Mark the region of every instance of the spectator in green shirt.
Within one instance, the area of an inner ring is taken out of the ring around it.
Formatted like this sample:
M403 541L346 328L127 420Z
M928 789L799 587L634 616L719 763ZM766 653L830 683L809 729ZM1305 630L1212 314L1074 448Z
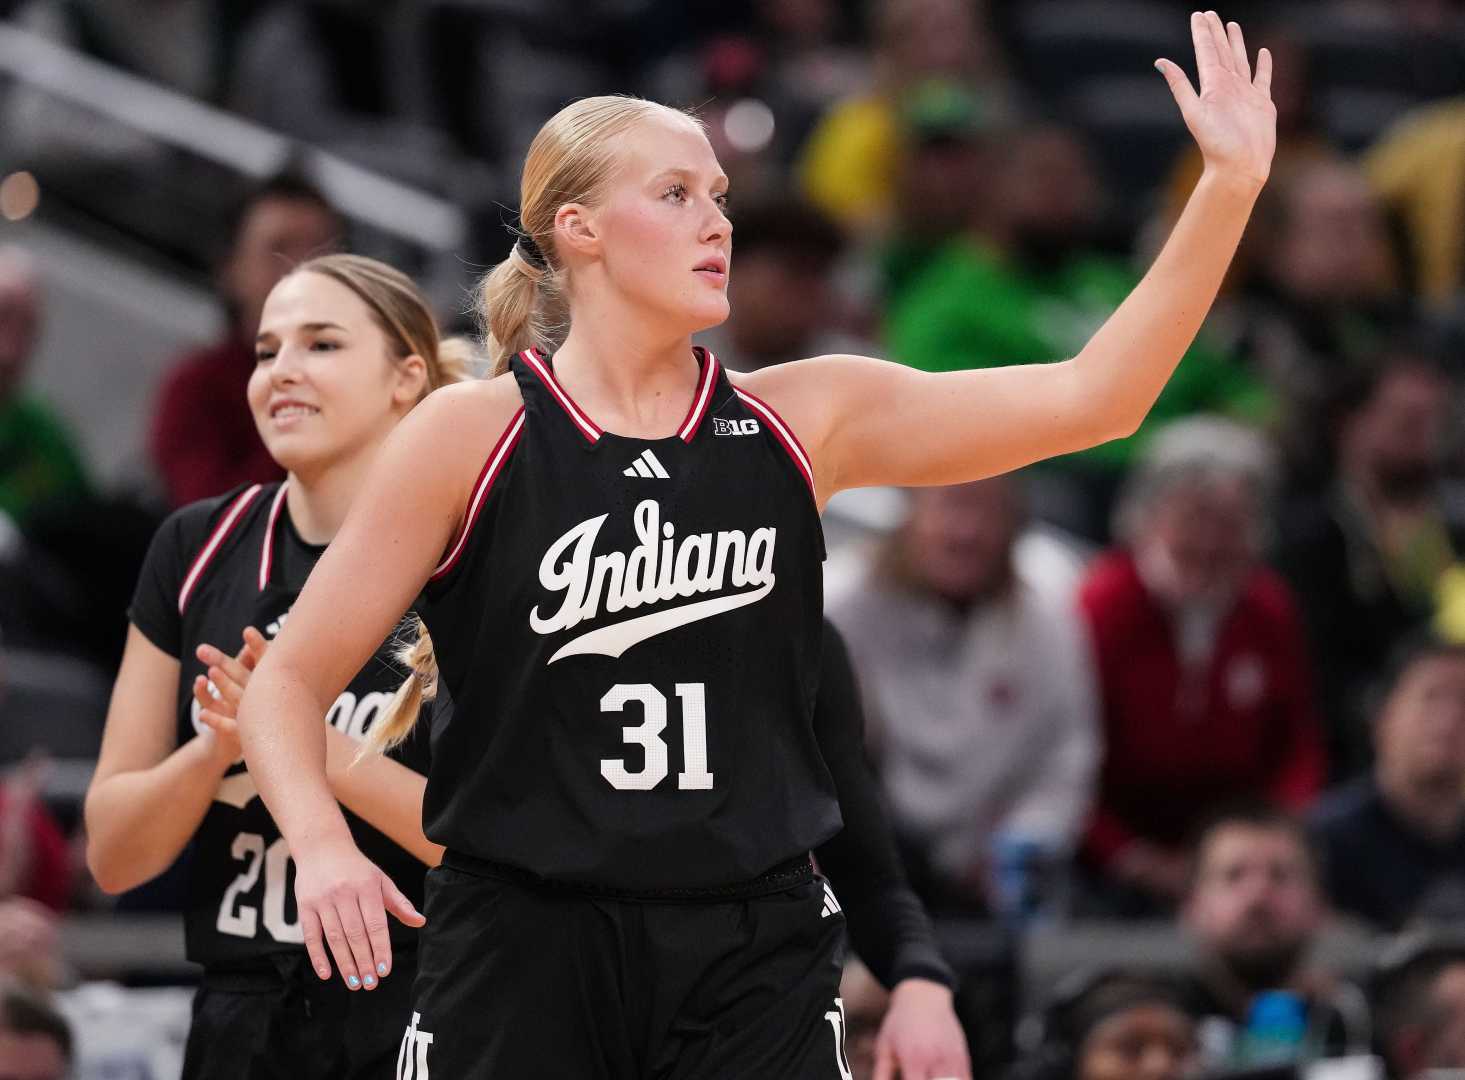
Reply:
M81 461L67 432L48 407L23 392L22 385L39 330L41 305L38 284L28 257L16 248L0 249L0 511L23 527L29 514L43 503L83 496L88 488Z
M954 240L894 300L888 313L887 334L893 357L911 366L933 371L1057 361L1073 357L1140 280L1127 261L1095 248L1104 203L1100 183L1088 153L1073 132L1055 125L1040 125L1014 134L979 209L984 226ZM1263 420L1272 409L1266 388L1246 370L1199 340L1189 351L1136 435L1058 460L1048 470L1063 479L1062 505L1051 516L1087 535L1101 539L1107 527L1107 510L1122 472L1152 432L1177 417L1201 411L1225 413L1242 420Z

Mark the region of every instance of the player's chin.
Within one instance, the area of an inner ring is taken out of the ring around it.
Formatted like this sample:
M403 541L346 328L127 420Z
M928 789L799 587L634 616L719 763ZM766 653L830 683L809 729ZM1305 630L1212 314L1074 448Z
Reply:
M692 333L703 331L720 325L727 320L730 314L730 306L725 294L715 294L701 299L689 306L687 322Z

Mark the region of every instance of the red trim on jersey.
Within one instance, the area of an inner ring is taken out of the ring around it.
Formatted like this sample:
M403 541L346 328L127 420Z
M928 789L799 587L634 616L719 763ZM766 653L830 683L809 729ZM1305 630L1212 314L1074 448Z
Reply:
M698 347L704 358L701 368L701 377L686 418L678 431L678 436L686 442L690 443L694 437L702 420L710 407L710 400L716 381L718 362L710 350Z
M255 484L240 494L229 507L195 559L184 579L178 598L178 610L180 615L184 613L189 597L224 539L232 529L243 512L260 493L263 485Z
M592 444L598 441L603 432L578 406L563 388L558 384L549 365L544 362L535 350L527 349L520 353L520 358L534 370L560 403L576 426Z
M259 591L263 591L268 583L272 567L273 538L278 517L284 502L287 487L286 483L281 483L270 509L262 549L258 582Z
M436 581L451 571L460 557L488 494L497 476L518 442L524 422L524 411L521 406L486 461L474 488L462 530L444 560L431 574L429 580Z
M772 408L752 394L735 386L734 391L740 399L763 418L803 475L817 501L817 496L812 465L801 444L791 429Z

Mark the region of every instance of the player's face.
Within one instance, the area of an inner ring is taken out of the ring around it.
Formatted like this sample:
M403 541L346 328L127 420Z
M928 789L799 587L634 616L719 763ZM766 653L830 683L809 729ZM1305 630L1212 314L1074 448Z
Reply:
M706 137L692 121L669 116L645 120L624 138L624 160L609 184L603 199L591 212L604 271L610 287L676 334L691 333L722 323L728 316L727 282L730 269L732 226L724 211L728 182Z
M394 360L386 337L364 302L346 286L319 273L290 274L272 290L264 305L256 345L257 364L248 385L248 402L262 439L276 462L294 474L313 474L374 448L415 401L420 390L421 360Z

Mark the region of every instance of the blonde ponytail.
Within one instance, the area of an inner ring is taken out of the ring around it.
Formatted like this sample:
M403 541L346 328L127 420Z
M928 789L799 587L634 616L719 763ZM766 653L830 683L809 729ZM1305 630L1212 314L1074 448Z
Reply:
M507 258L486 275L479 288L479 317L487 345L491 376L507 371L510 357L527 348L551 349L549 328L546 324L554 271L531 263L516 243Z
M421 617L414 617L415 640L401 643L395 653L395 659L409 670L409 674L368 733L354 760L358 762L374 754L383 754L404 742L412 732L420 715L423 702L435 700L437 692L439 675L433 642Z
M439 341L436 358L437 378L433 390L440 386L467 381L474 378L474 370L480 359L478 351L474 344L465 337L450 337Z

